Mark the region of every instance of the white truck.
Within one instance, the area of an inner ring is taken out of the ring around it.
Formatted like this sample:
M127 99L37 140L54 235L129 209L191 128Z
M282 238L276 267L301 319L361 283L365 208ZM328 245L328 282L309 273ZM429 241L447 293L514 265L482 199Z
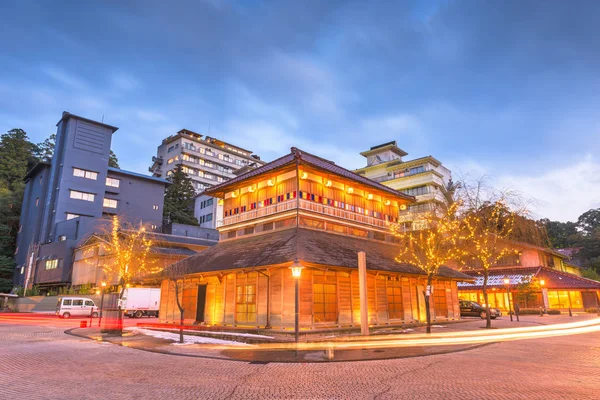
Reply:
M120 306L126 316L136 318L140 318L143 316L158 317L161 292L161 288L126 288L120 301Z

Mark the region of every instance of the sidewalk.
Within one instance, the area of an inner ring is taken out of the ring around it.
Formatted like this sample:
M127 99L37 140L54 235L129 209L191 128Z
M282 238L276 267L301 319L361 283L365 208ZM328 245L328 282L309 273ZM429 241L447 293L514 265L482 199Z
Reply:
M407 347L394 346L393 342L388 346L381 345L391 340L400 340L424 337L425 326L410 328L371 328L371 336L365 338L353 333L342 336L329 333L310 337L312 347L305 349L295 350L294 343L289 343L289 337L278 337L278 335L258 335L227 332L185 332L185 344L178 344L179 335L178 331L167 332L135 327L127 328L122 336L102 334L98 328L79 328L69 329L66 333L76 336L135 349L173 355L259 363L278 362L313 362L369 360L414 357L471 350L494 343L427 346L423 345ZM511 328L536 327L582 321L597 318L596 314L583 314L565 315L546 315L542 317L534 315L520 316L520 322L510 320L508 315L492 321L492 330L485 330L486 321L476 318L468 318L450 323L432 325L432 334L425 338L439 338L446 333L473 332L473 335L510 332ZM336 349L333 359L328 358L327 346L343 347L345 343L357 343L366 343L359 349ZM323 343L320 349L313 347L315 343Z

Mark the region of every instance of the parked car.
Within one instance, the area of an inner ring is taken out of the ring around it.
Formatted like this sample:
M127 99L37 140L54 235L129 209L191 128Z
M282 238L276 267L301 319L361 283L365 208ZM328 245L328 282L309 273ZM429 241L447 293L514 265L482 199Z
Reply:
M461 317L466 317L470 316L475 317L479 317L482 319L487 319L487 312L486 308L474 301L470 301L460 300L460 311ZM498 311L494 308L490 308L490 319L496 319L499 315Z
M60 317L65 318L69 318L73 316L86 317L91 317L95 318L99 316L98 308L91 299L82 297L64 297L58 299L55 314Z

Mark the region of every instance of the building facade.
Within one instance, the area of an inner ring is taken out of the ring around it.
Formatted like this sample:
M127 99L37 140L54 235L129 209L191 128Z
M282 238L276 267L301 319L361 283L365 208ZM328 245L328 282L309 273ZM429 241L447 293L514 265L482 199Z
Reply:
M358 265L357 253L364 250L367 261L367 292L370 323L376 325L403 324L425 320L424 289L427 277L416 267L395 262L400 251L397 239L390 233L389 224L397 222L399 209L412 203L414 198L340 167L331 162L292 147L292 153L208 190L207 194L223 200L223 218L216 223L221 237L218 244L172 266L182 272L183 290L181 296L185 311L185 322L229 326L244 326L288 329L294 326L294 280L289 266L301 264L303 268L299 282L300 293L299 310L300 328L304 330L332 327L359 326L360 320ZM460 319L457 281L469 278L460 272L444 267L434 283L435 297L430 305L435 321ZM173 282L165 279L162 284L162 297L159 319L168 322L179 322Z
M431 156L424 157L411 160L402 160L409 154L397 146L395 141L372 147L368 150L359 154L367 158L367 166L356 170L355 172L377 182L415 197L416 201L405 209L400 210L400 220L410 229L420 229L424 227L423 221L419 219L419 214L433 210L433 205L437 202L447 202L445 195L452 179L450 170L444 167L441 162Z
M69 285L71 278L73 249L80 240L106 222L108 217L117 214L130 223L143 223L155 229L162 225L164 191L168 182L163 179L142 175L108 166L112 135L118 128L65 112L58 123L54 154L51 162L41 162L27 174L15 259L17 264L14 277L14 285L31 287L35 283L39 288Z
M95 233L80 241L74 249L71 287L76 290L83 288L100 288L103 281L112 291L118 291L119 278L109 266L113 263L114 257L106 243L111 239L104 233ZM145 237L153 243L145 262L155 268L162 268L202 251L218 243L218 238L215 234L215 230L180 224L174 224L171 228L174 234L150 233ZM161 283L155 281L155 286ZM145 281L146 285L152 281ZM142 282L131 282L135 284Z
M583 278L579 269L574 265L567 263L567 257L556 251L522 243L515 243L518 254L506 256L495 266L489 269L488 286L488 301L491 307L496 307L506 311L515 304L522 308L536 308L582 311L587 308L597 307L600 291L600 282ZM474 282L461 282L458 286L460 298L485 304L483 296L483 272L477 265L463 266L464 273L474 278Z
M149 170L156 177L167 178L177 165L182 165L183 170L191 178L194 188L199 195L195 201L195 215L202 227L215 228L218 211L218 203L215 199L208 204L210 196L199 196L203 191L235 177L235 171L247 167L257 167L265 164L259 157L250 151L212 137L202 135L183 128L176 134L164 139L157 150L157 155L152 159L153 163Z

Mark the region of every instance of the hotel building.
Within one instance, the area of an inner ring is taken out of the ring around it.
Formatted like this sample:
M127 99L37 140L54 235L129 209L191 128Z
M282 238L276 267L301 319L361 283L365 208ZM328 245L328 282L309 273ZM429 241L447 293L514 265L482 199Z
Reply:
M156 177L166 179L177 165L181 165L184 172L188 174L198 195L195 200L194 215L199 221L201 227L215 228L217 217L219 215L218 202L210 197L201 194L205 190L234 178L236 170L246 167L256 167L266 164L250 151L212 137L202 135L186 129L182 129L174 135L165 138L157 150L157 155L152 158L153 163L149 170Z
M432 156L428 156L411 160L402 160L408 154L398 147L395 141L386 143L373 147L359 154L367 158L367 166L353 171L359 174L401 192L415 197L416 201L405 209L400 210L400 221L406 224L407 228L414 229L422 229L425 223L419 219L419 214L430 211L435 202L446 202L445 193L451 180L451 172Z
M290 154L208 189L205 194L216 197L223 206L223 218L216 222L221 237L218 244L174 265L179 270L184 270L185 281L182 295L185 323L200 323L225 326L243 326L288 329L294 326L294 292L295 280L289 266L301 264L303 268L298 282L300 290L299 309L300 328L306 330L324 327L347 327L360 325L360 308L357 252L364 251L366 256L369 323L375 325L405 324L425 320L424 288L426 284L426 275L414 266L398 263L394 260L400 251L397 239L390 233L389 224L397 221L399 209L413 204L414 198L338 166L332 162L293 148ZM460 319L457 282L470 277L450 268L442 267L434 283L434 295L430 304L433 319L437 321ZM164 322L177 322L180 318L171 281L163 280L159 319Z

